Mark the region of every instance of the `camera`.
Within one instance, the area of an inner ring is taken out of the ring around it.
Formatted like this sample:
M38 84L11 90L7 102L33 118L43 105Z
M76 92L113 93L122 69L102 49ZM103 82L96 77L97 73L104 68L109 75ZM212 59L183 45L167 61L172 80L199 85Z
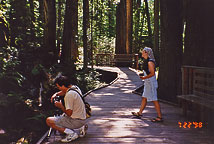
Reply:
M140 73L139 76L144 76L144 73Z
M57 96L53 98L53 104L55 104L55 102L61 102L59 101L63 102L64 101L64 97L62 96Z

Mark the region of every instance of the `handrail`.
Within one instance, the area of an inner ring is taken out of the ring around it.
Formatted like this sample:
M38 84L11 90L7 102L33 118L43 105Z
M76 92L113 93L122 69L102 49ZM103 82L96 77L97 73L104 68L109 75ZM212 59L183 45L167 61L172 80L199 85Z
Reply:
M125 59L127 55L128 56L132 56L135 62L135 66L134 66L137 70L138 68L138 61L139 57L138 59L138 54L119 54L103 53L100 53L96 54L96 64L97 66L101 65L104 66L102 65L109 66L114 66L115 62L116 62L115 59L117 59L116 56L124 56Z

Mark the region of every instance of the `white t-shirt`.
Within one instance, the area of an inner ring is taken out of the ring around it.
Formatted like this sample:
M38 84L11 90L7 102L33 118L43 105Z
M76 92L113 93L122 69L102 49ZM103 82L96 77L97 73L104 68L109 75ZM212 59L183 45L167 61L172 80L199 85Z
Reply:
M67 109L71 109L72 111L72 113L71 118L86 119L86 114L85 105L81 97L77 92L73 90L69 90L66 94L64 98L66 111ZM71 88L76 89L82 96L81 90L76 86L72 86Z

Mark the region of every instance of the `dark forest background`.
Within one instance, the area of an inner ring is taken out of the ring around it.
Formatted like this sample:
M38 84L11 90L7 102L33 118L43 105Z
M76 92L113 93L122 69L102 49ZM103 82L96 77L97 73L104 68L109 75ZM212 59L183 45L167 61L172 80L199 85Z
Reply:
M46 110L52 108L48 100L54 91L51 81L57 74L61 73L70 77L73 83L79 85L84 93L98 86L103 84L99 78L99 73L92 68L96 62L95 58L97 53L124 54L139 53L139 50L145 46L151 47L154 51L158 66L158 77L159 87L158 94L160 98L171 102L176 103L176 95L181 94L181 67L184 65L208 67L214 68L213 58L213 51L214 19L211 17L214 12L214 0L107 0L1 0L0 3L0 129L5 130L6 134L0 135L0 139L4 139L4 142L15 141L22 137L29 143L36 139L38 133L42 132L47 128L45 125L45 117L53 113ZM42 107L41 105L41 95L43 95L42 100Z

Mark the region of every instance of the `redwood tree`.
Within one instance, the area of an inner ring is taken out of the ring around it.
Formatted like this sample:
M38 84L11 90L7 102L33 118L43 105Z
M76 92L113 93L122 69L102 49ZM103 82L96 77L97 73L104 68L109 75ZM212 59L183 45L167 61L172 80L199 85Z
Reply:
M159 57L160 59L159 54L159 11L160 1L158 0L154 0L154 48L153 46L154 53L156 60L158 66L159 64Z
M125 44L126 37L126 33L125 35L126 29L126 25L125 8L125 1L123 0L121 0L119 4L117 5L116 16L116 42L115 53L118 54L122 54L126 53L126 42Z
M146 44L147 46L152 47L152 32L151 27L150 16L149 11L148 0L144 0L145 6L145 12L147 19L148 34L148 37L149 43Z
M63 39L62 53L61 58L61 62L65 64L70 64L72 65L76 61L78 53L77 40L78 32L77 28L78 24L78 0L66 0L66 8L64 22Z
M83 0L83 41L84 57L84 68L87 68L88 62L88 39L87 35L88 36L89 20L89 0Z
M214 67L213 58L213 48L214 42L213 38L214 30L214 18L213 20L212 15L214 12L214 1L212 0L206 0L202 1L198 0L189 0L185 1L185 18L186 26L185 37L184 58L184 65L200 66L205 67Z
M56 41L56 13L55 0L44 0L44 11L45 21L44 38L45 39L44 41L43 56L43 61L46 67L52 66L52 64L56 63L57 58Z
M126 0L126 53L132 53L132 41L133 25L133 15L132 17L133 13L133 0Z
M160 98L171 101L176 101L176 95L181 93L181 73L182 51L182 34L183 30L182 13L183 0L161 0L160 6L161 10L161 39L160 60L160 66L158 82L159 82L159 94Z

